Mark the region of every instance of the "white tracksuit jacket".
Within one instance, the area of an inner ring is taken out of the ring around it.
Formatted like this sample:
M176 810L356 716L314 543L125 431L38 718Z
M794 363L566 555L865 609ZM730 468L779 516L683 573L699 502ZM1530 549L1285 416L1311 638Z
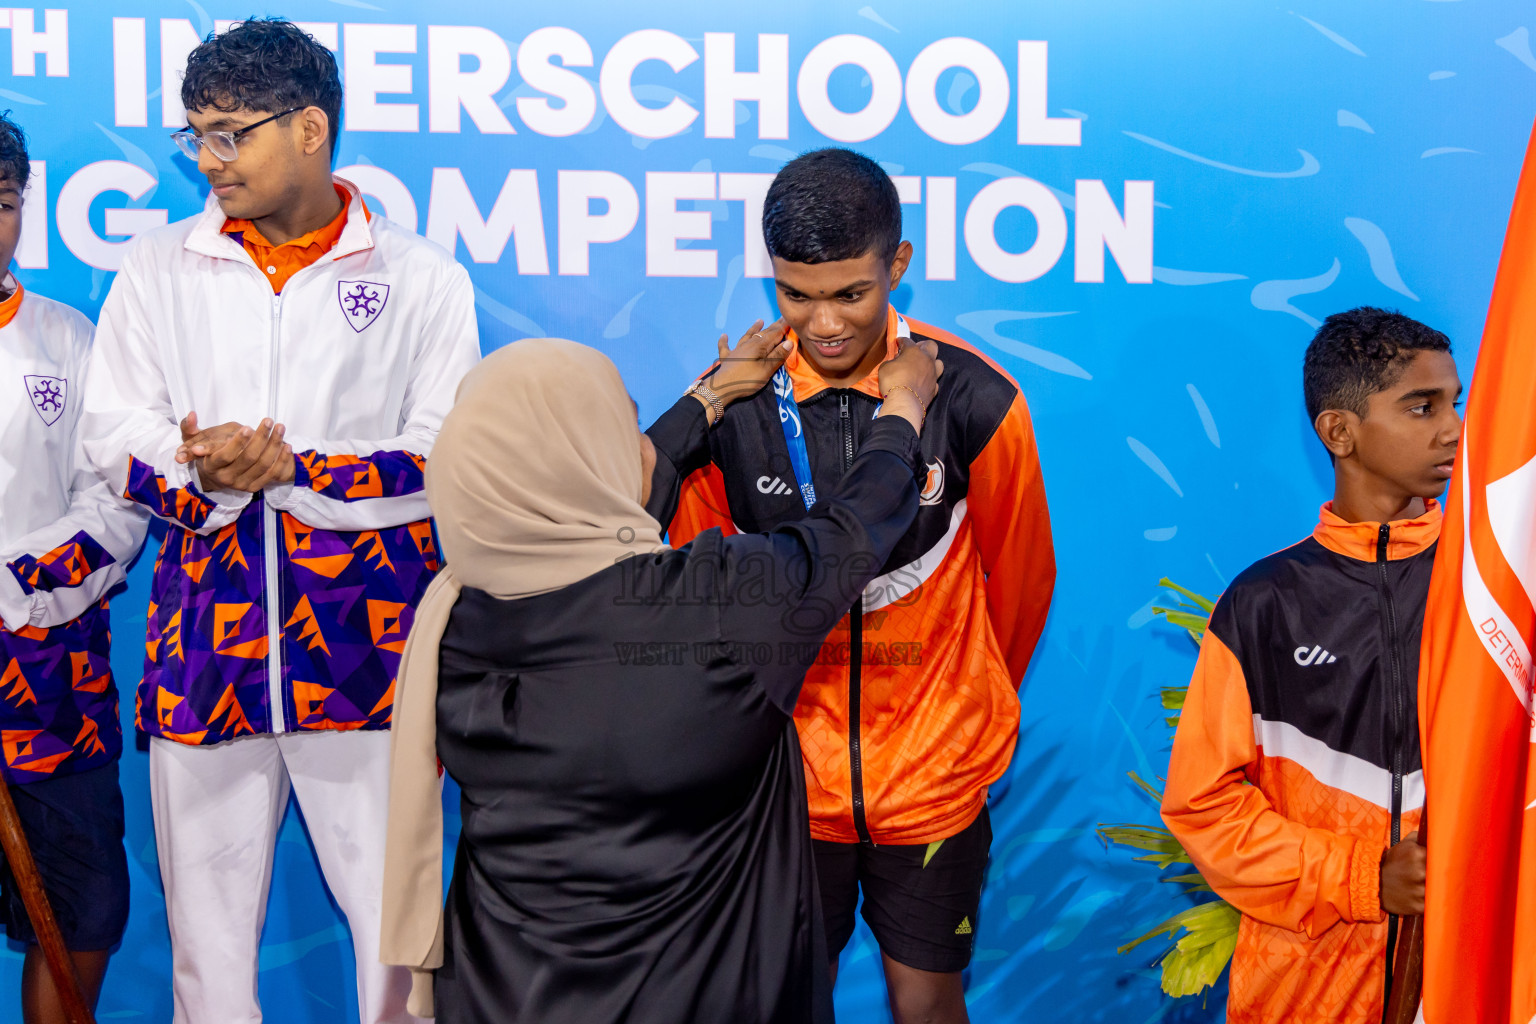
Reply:
M110 764L122 751L117 692L110 672L110 640L106 593L124 579L126 567L143 543L148 516L92 473L79 446L83 381L92 340L91 321L70 307L22 290L14 317L0 329L0 384L13 396L0 410L0 612L0 734L4 757L0 777L15 784Z
M366 217L357 186L335 179L350 195L347 222L336 246L313 265L295 272L278 296L237 240L220 231L226 219L212 196L201 214L142 236L123 264L100 315L87 392L86 449L93 464L119 491L171 524L154 570L144 676L138 691L138 728L149 734L192 744L212 744L251 732L389 728L396 668L416 603L438 566L423 484L423 466L461 378L479 357L473 290L466 272L446 251L379 216ZM255 494L201 490L191 467L175 463L181 419L194 410L204 427L232 420L254 426L267 416L285 425L296 459L296 480Z

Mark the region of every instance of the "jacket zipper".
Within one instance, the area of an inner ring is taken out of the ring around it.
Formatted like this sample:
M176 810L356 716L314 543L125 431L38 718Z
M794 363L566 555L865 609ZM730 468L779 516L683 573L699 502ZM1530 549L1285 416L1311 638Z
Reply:
M1378 531L1377 562L1380 592L1387 630L1387 663L1389 667L1388 708L1389 715L1391 772L1390 829L1390 843L1395 845L1401 838L1402 784L1403 775L1402 754L1402 724L1405 718L1402 673L1398 648L1398 630L1394 603L1389 584L1387 556L1390 538L1390 524L1381 523ZM1388 938L1385 956L1384 1015L1392 984L1392 963L1399 921L1395 915L1388 915Z
M256 496L262 505L268 649L267 655L268 687L272 732L277 735L286 731L286 712L284 698L282 660L282 624L280 602L280 572L278 537L279 521L276 513L262 494ZM279 375L279 360L282 299L281 294L274 294L272 302L272 325L269 370L268 414L276 423L278 406L277 395Z
M848 740L850 763L852 807L855 830L859 841L874 845L867 826L863 787L861 742L862 595L854 603L849 613L850 637L848 688L849 726ZM854 440L849 398L846 392L839 396L839 416L844 474L850 470L854 455Z
M278 515L261 494L252 497L262 502L263 546L263 587L266 605L268 694L272 733L279 734L288 731L283 686L281 581L278 537L280 521ZM268 416L277 422L281 330L282 294L278 293L272 296L272 323L269 364ZM298 270L287 280L289 285L301 275L307 275L316 266L334 261L334 255ZM242 251L243 262L252 268L265 287L271 288L271 282Z

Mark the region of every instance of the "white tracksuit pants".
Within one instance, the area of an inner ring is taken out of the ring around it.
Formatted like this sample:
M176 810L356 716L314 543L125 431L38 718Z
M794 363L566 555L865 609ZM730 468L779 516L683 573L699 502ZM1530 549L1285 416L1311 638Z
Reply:
M391 735L386 731L267 734L245 737L214 746L196 747L154 737L150 746L150 774L155 832L168 917L173 959L174 1024L256 1024L263 1019L257 996L258 953L271 879L275 842L291 789L301 810L327 885L348 920L356 959L361 1024L405 1024L419 1020L405 1011L410 984L408 970L383 966L378 958Z

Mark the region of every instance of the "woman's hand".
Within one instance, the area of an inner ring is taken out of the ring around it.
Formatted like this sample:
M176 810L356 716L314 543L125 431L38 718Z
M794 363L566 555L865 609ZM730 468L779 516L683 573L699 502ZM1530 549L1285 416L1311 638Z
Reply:
M897 356L881 364L878 379L883 404L879 415L899 415L908 420L919 433L926 411L937 392L938 380L943 371L943 362L937 358L937 344L930 340L916 342L908 340L903 342Z
M726 406L737 400L752 396L766 384L783 364L791 348L791 343L786 337L787 325L782 318L765 328L761 320L756 321L740 339L734 348L728 345L728 335L721 335L717 343L720 366L706 382Z

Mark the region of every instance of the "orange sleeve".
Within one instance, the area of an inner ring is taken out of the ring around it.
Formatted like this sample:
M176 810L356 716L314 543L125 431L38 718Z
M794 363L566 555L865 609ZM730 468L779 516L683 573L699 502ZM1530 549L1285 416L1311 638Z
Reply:
M1376 922L1382 918L1379 893L1380 848L1360 840L1298 823L1277 812L1259 787L1249 784L1248 775L1256 770L1258 756L1250 698L1242 666L1231 650L1213 632L1206 633L1177 730L1162 807L1162 818L1214 891L1243 913L1268 924L1318 936L1338 921Z
M1000 425L971 465L967 499L968 509L986 577L986 596L990 620L1016 686L1020 684L1048 614L1056 572L1047 502L1031 420L1023 394L1017 392Z
M666 525L669 545L679 548L689 543L700 533L713 527L719 527L724 535L728 536L737 532L730 515L725 493L723 476L719 468L712 463L688 475L682 484L677 509L670 523Z

